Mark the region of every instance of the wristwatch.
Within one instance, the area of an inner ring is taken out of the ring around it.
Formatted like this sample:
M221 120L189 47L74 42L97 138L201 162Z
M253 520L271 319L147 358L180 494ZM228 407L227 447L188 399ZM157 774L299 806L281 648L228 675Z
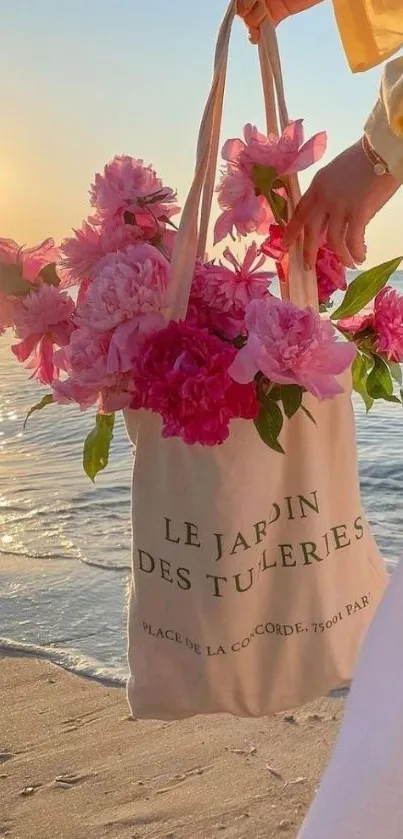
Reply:
M390 174L390 170L385 162L375 151L371 145L366 135L364 134L361 141L362 148L367 158L373 167L374 174L378 176L383 176L387 174Z

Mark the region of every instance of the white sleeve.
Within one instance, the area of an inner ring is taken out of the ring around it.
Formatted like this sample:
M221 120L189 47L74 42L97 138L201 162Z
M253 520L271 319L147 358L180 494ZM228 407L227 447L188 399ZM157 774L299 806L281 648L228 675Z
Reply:
M386 65L383 73L380 94L377 102L365 125L365 132L371 145L388 166L390 170L399 181L403 183L403 57L399 57Z
M356 671L353 687L347 701L344 719L334 751L324 775L320 788L297 839L402 839L403 835L403 560L394 574L367 634Z

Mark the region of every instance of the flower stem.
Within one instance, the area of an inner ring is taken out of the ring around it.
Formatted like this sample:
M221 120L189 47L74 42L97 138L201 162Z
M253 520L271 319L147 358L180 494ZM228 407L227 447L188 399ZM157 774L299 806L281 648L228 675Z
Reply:
M282 217L273 199L270 190L264 195L272 211L275 220L281 227L285 227L285 222Z

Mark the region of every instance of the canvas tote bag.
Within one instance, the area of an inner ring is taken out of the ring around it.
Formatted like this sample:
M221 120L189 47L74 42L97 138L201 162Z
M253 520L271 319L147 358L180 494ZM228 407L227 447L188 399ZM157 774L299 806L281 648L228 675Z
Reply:
M223 445L214 447L188 446L179 439L162 439L160 417L143 411L126 413L127 430L135 448L132 495L133 537L133 569L128 622L130 675L127 694L134 716L142 718L180 718L196 714L227 712L237 715L258 716L293 707L350 681L361 641L386 584L386 573L367 524L360 500L350 378L345 378L345 394L321 403L312 397L306 402L316 421L316 426L299 411L285 427L282 442L287 455L276 454L261 441L252 421L233 420L230 437ZM213 83L200 128L195 176L183 212L172 264L173 293L170 317L178 320L185 315L196 256L204 253L218 151L229 37L237 5L232 1L221 26L217 45ZM278 126L272 88L274 75L281 126L288 121L274 31L268 21L263 27L259 47L268 129ZM315 277L304 274L298 248L292 255L287 296L300 305L318 305ZM294 201L298 200L298 184L293 180Z

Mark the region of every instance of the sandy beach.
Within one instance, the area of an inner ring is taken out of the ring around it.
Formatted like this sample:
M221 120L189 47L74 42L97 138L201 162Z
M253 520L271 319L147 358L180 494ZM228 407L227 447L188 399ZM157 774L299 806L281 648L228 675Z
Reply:
M195 839L223 836L229 839L294 839L316 788L329 755L342 715L342 700L323 699L291 714L280 714L271 719L241 720L225 717L198 718L182 722L141 722L130 719L123 689L106 687L70 674L50 664L25 657L0 657L0 839Z

